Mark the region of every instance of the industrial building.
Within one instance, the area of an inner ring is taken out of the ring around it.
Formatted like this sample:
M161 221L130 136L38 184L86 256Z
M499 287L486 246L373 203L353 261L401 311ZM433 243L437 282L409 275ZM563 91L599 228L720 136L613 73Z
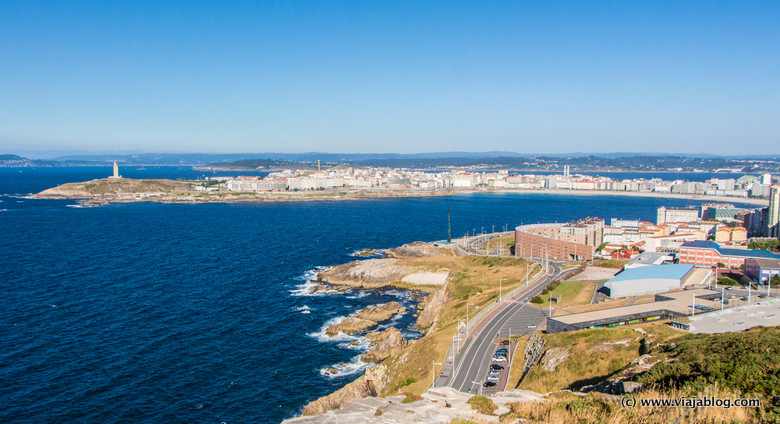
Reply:
M609 291L610 299L660 293L683 287L694 274L695 269L693 265L683 264L671 264L667 265L652 265L626 269L608 281L604 285Z
M670 264L674 264L674 256L671 254L663 252L658 252L647 250L629 261L623 268L624 270L641 267L657 265Z
M780 259L780 254L771 252L766 250L757 250L730 248L723 248L719 244L709 241L693 241L685 243L680 247L680 251L678 256L680 264L690 264L702 267L714 267L721 263L730 268L737 268L745 264L746 259L751 258Z
M780 259L754 258L749 258L745 260L745 271L746 275L755 281L762 283L776 275L780 275Z
M657 294L654 302L564 315L548 317L546 331L550 333L554 333L594 328L612 327L691 315L694 311L698 312L710 311L720 307L721 292L704 289L695 289L693 290L683 290L669 293Z

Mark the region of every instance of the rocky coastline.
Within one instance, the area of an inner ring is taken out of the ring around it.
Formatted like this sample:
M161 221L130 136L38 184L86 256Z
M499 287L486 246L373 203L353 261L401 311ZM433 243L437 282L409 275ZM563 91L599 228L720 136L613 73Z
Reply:
M441 254L440 249L427 242L415 242L401 247L386 250L382 258L362 259L335 266L318 274L317 279L320 285L315 290L328 290L337 293L349 290L372 290L390 288L409 290L417 294L416 325L423 334L433 326L441 309L448 299L447 285L450 270L444 269L429 270L403 264L404 259L432 257ZM415 344L418 340L406 340L398 329L390 327L382 331L370 332L364 335L370 341L368 350L361 355L362 362L378 363L367 369L364 375L333 393L315 400L306 405L302 411L304 415L319 415L339 407L354 399L381 395L386 391L389 379L386 361L401 354L405 348ZM397 301L384 304L369 306L326 328L324 333L332 338L340 333L353 334L369 330L397 315L408 312ZM431 284L410 284L410 276L427 276L431 273L441 277L437 279L420 280ZM337 368L325 372L338 373Z

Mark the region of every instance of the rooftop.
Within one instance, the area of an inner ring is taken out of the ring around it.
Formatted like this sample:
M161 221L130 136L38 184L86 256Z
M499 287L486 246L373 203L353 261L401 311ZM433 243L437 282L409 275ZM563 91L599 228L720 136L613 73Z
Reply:
M695 266L688 264L671 264L669 265L653 265L627 269L610 280L605 284L642 279L681 279Z
M669 300L620 307L559 316L553 316L552 319L568 324L574 324L583 323L610 318L614 318L658 311L668 310L679 314L686 315L690 314L692 310L693 297L696 297L696 305L705 307L714 308L719 307L719 302L714 302L710 300L701 299L698 297L716 294L720 294L719 292L706 289L695 289L664 293L663 296Z
M704 241L699 240L688 242L683 244L682 247L687 247L717 250L722 256L732 256L750 258L780 259L780 254L765 250L760 250L756 249L750 250L746 249L726 248L721 248L719 244L709 241Z

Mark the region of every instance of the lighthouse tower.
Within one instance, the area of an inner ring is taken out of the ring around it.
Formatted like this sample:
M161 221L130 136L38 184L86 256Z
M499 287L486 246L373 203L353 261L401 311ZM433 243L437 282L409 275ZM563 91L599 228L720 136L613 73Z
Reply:
M108 178L118 179L122 177L119 174L118 166L116 161L114 161L113 164L113 175L110 177Z

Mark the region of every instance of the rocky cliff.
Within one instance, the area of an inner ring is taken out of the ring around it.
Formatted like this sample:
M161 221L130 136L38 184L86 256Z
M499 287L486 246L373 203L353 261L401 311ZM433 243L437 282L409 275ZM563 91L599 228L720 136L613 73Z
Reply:
M331 394L316 400L306 405L303 409L303 415L320 415L330 410L338 409L348 402L354 399L370 397L374 397L381 393L386 383L386 375L387 369L384 365L380 364L367 369L364 375L335 392Z
M425 300L418 305L420 311L416 322L418 327L422 329L429 329L433 327L442 309L450 298L447 285L443 286L427 296Z
M366 335L367 338L371 339L370 350L361 356L362 362L379 362L387 358L400 352L408 343L405 339L400 331L393 327L391 327L381 332L373 332Z

